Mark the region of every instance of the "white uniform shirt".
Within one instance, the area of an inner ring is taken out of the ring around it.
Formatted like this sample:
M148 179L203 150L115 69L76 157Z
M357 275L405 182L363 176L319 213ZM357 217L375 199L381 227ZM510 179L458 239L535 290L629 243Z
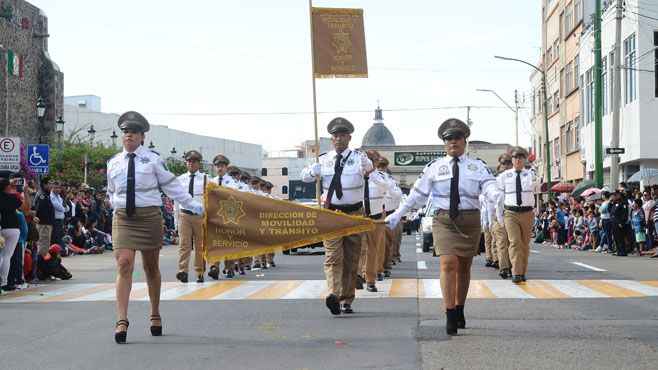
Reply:
M334 191L330 203L334 205L352 205L363 201L364 195L364 176L366 172L373 169L373 164L361 150L351 150L348 148L341 153L342 157L341 164L343 168L341 180L343 195L340 200ZM322 197L326 199L330 185L334 175L334 168L337 155L336 150L321 154L319 158L319 163L322 164L321 172L323 192ZM301 171L301 179L305 182L311 182L315 181L317 175L312 172L313 163L309 165Z
M513 169L506 170L498 176L497 181L500 188L504 193L504 205L514 207L533 207L535 204L534 192L539 192L540 186L540 180L534 170L526 169L520 171L522 193L521 196L522 204L518 206L516 196L516 184L517 172Z
M231 176L228 174L226 174L221 177L221 184L219 183L220 179L220 176L216 176L211 180L215 183L221 186L225 186L230 188L237 189L239 188L238 182Z
M496 212L496 204L493 202L487 199L484 195L480 195L481 211L481 224L483 232L488 227L489 231L493 231L493 222Z
M370 215L378 215L382 213L384 209L384 196L389 190L390 185L387 178L388 175L379 171L373 171L368 177L368 187L370 207Z
M212 180L205 175L199 171L194 172L193 197L198 203L203 204L204 184L208 184L207 183ZM178 225L179 213L181 209L194 212L194 211L183 206L176 200L174 203L174 222L176 226ZM191 173L189 171L186 173L181 175L177 178L181 185L189 192L189 187L190 177Z
M388 174L386 174L389 185L389 191L385 195L384 201L385 203L386 212L393 211L398 208L401 203L403 194L401 189L396 179Z
M425 204L427 198L431 195L435 210L450 210L450 190L452 175L452 156L446 156L429 163L413 186L402 206L409 209L418 208ZM463 155L459 159L458 165L459 169L459 178L458 185L460 196L459 210L467 210L480 209L479 195L484 194L486 198L495 202L501 194L494 177L490 173L483 161Z
M135 152L135 204L137 208L143 207L162 206L161 195L158 186L163 189L166 195L186 208L198 214L203 214L203 206L188 194L187 187L183 188L175 175L168 171L165 166L165 161L159 155L140 146ZM107 190L114 209L126 208L126 196L128 167L129 159L126 149L109 160L107 166Z

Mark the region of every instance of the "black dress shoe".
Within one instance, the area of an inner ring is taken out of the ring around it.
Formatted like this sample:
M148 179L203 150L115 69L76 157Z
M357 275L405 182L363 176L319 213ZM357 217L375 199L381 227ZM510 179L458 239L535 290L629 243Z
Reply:
M501 271L500 269L499 276L504 279L505 279L509 278L509 270L507 269L502 269Z
M262 263L261 265L261 269L268 269L268 267L267 263Z
M335 294L331 294L326 298L325 302L326 306L330 311L333 315L340 315L341 311L340 303L338 298Z
M466 323L464 315L464 306L462 305L457 305L456 304L455 309L457 313L457 327L460 329L464 329Z
M211 266L210 269L209 273L208 271L208 276L212 278L213 279L218 280L219 278L219 269L215 266Z
M391 277L391 272L389 270L385 270L384 273L384 277Z
M455 308L451 308L453 309L447 309L446 312L446 318L447 316L446 325L446 331L448 335L457 335L458 330L457 321L457 312Z
M229 278L233 278L234 276L234 271L232 270L228 270L230 271L227 271L226 277Z
M275 268L276 266L274 262L270 262L272 263L269 263L270 267Z
M383 281L383 275L381 273L377 273L376 278L377 281Z
M392 260L391 263L393 266L397 264L395 260Z
M522 275L514 275L512 278L512 282L515 284L519 284L524 281L523 280L521 276Z
M493 261L488 259L487 259L485 263L485 267L492 267L493 265Z
M244 268L240 268L239 273L241 275L246 275L245 269Z
M378 291L377 287L373 284L368 284L366 290L369 292L376 292Z
M352 314L354 312L350 304L345 303L345 304L342 305L342 312L345 314Z
M498 261L495 261L493 262L491 267L497 269L499 269L500 268L499 263Z
M196 281L198 283L204 283L204 276L202 275L198 275Z
M187 272L179 272L176 274L176 278L183 283L187 283L188 281L188 276Z
M359 290L363 290L364 288L364 279L359 275L357 275L356 280L356 289Z
M522 282L526 282L526 278L525 275L521 275Z

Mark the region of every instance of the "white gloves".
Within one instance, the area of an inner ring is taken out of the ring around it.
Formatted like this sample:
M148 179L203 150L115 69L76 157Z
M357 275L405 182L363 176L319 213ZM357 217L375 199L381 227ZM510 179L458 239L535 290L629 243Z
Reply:
M387 225L390 229L394 229L400 221L402 217L402 214L398 214L398 212L395 212L385 218Z
M318 163L314 163L312 166L312 172L314 176L319 176L321 173L322 164Z
M503 215L504 207L504 194L501 192L497 192L492 195L493 200L496 205L496 217L500 226L504 226L504 219Z

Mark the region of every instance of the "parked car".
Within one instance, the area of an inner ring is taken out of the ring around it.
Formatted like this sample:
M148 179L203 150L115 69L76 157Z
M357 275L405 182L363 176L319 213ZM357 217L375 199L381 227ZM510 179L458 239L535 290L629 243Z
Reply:
M421 220L422 240L422 252L429 252L433 247L432 222L434 212L434 208L432 202L432 198L430 197L427 202L425 206L425 210L420 214L422 218ZM481 234L479 245L479 250L481 253L485 252L485 247L484 236L485 235Z
M283 255L289 255L292 251L292 253L296 253L299 249L308 248L314 249L315 248L323 248L323 242L317 242L315 243L306 245L291 249L282 251ZM316 199L304 198L302 199L297 199L292 202L300 204L310 207L317 208L319 207Z

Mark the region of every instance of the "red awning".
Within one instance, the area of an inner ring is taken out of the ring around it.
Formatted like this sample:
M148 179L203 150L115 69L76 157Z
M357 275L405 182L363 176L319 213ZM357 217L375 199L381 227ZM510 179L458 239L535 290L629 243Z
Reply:
M559 182L551 187L551 191L557 193L569 193L573 191L574 187L575 186L570 183L564 182Z

